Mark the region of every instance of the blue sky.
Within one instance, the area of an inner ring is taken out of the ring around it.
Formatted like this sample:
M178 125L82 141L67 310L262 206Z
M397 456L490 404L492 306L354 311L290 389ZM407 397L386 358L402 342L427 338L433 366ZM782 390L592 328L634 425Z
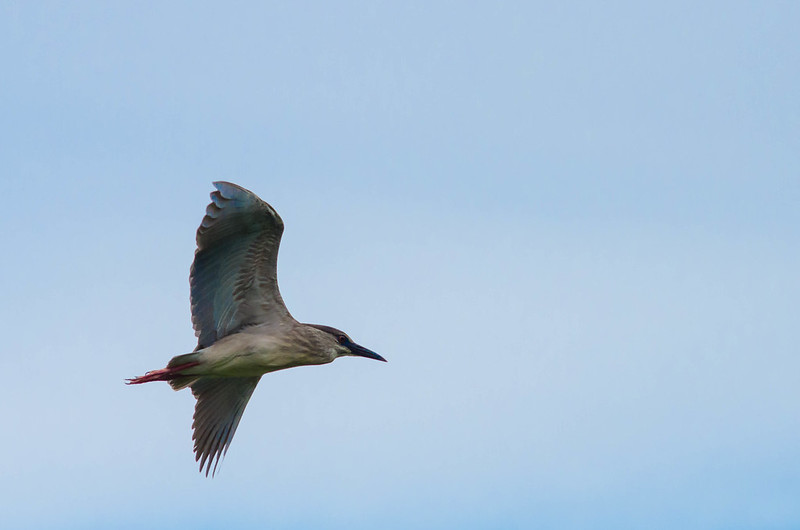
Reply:
M0 4L2 243L2 413L0 523L3 528L239 528L798 528L800 520L800 422L799 418L800 210L800 8L796 2L545 3L403 2L391 3L11 2ZM251 188L280 212L286 225L278 266L282 293L296 319L337 326L390 361L386 364L353 359L266 375L256 391L218 476L212 481L197 473L191 450L192 397L158 384L127 388L122 382L195 347L188 306L188 269L212 180L223 179Z

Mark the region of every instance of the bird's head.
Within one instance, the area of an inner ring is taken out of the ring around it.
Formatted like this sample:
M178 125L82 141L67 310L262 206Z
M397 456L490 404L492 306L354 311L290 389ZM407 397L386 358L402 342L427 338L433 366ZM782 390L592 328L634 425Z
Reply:
M326 341L332 343L331 346L336 353L336 357L345 356L358 356L386 362L382 356L352 341L348 335L342 331L332 327L323 325L309 324L311 326L326 333Z

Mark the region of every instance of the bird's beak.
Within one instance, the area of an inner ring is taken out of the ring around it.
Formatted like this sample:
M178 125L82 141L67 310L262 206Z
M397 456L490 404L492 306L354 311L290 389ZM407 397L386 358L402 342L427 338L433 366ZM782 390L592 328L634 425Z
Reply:
M380 361L387 362L382 356L370 350L359 345L351 342L348 346L352 354L352 355L364 357Z

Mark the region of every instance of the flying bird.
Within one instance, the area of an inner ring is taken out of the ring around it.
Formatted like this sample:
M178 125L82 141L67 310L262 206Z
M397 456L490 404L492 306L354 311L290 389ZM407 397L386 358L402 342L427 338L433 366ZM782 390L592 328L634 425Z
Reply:
M214 475L220 459L227 451L245 408L262 375L274 371L304 365L326 364L341 356L359 356L386 362L382 356L353 342L346 333L330 326L300 323L291 316L280 294L277 281L277 256L284 225L277 212L252 192L232 183L215 181L210 203L196 235L197 247L190 273L191 309L193 326L199 342L194 352L173 357L165 368L148 372L142 376L127 380L128 385L166 380L175 391L189 387L197 401L192 424L195 459L200 462L200 471Z

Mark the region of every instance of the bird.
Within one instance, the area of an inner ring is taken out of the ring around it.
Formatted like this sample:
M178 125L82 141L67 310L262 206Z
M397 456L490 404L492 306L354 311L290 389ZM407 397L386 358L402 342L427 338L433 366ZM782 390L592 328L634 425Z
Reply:
M215 190L196 234L196 249L190 272L190 298L193 328L199 343L193 352L172 357L165 368L147 372L142 376L125 380L130 385L165 380L175 391L189 387L196 401L192 425L195 461L199 461L201 473L214 476L221 458L226 454L246 406L261 378L266 373L304 365L327 364L341 356L356 356L387 362L382 356L354 342L345 332L327 325L299 323L288 311L279 291L277 279L277 257L284 224L276 210L251 191L230 182L213 182Z

